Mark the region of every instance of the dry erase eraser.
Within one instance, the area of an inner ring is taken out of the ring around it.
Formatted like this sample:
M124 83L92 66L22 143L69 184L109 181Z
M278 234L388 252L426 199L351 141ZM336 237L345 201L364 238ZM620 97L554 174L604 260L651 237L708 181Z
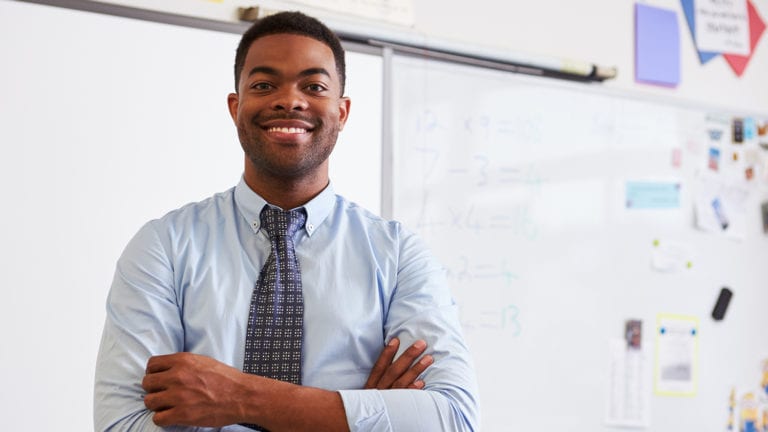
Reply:
M718 321L723 319L726 312L728 306L733 294L731 290L724 286L721 290L713 310L712 312L712 316L714 320Z

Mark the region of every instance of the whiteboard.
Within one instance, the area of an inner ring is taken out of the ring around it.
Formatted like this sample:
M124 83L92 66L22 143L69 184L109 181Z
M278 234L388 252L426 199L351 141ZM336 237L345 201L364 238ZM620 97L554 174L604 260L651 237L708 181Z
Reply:
M0 383L0 405L7 430L37 430L92 431L92 392L95 361L104 319L105 300L117 259L126 243L142 224L188 202L197 201L236 185L243 170L243 155L225 101L233 87L232 68L238 35L129 19L12 1L0 1L0 121L0 194L5 202L0 227L3 299L0 303ZM337 192L377 212L381 206L381 56L347 52L347 93L352 99L350 118L331 159L331 177Z
M746 239L739 241L695 229L692 210L700 178L707 170L708 129L713 113L608 93L584 84L572 84L398 55L392 61L394 157L393 216L422 235L445 266L478 373L484 432L547 430L582 431L618 430L605 424L608 403L611 340L623 338L625 319L640 319L643 323L643 394L648 395L649 429L655 432L719 430L726 424L730 386L760 383L760 361L768 356L768 346L763 329L768 328L768 288L768 238L762 232L758 202L766 200L766 183L750 184L743 225ZM652 390L656 317L663 312L699 318L698 389L694 397L658 397ZM639 180L680 183L679 205L672 208L627 209L626 183ZM671 272L658 272L651 267L654 240L679 242L693 249L693 267ZM736 293L724 321L717 323L709 317L721 286L729 286Z

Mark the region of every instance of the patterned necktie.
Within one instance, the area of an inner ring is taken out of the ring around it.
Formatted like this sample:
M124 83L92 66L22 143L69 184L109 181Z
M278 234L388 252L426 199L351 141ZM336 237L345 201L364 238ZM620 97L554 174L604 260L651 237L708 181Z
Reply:
M245 372L301 385L301 359L303 324L303 296L299 264L295 254L293 235L304 226L306 216L303 209L285 211L266 205L261 213L261 227L267 231L271 244L271 251L261 271L251 302L246 335L244 363L243 368ZM259 430L258 426L246 425Z

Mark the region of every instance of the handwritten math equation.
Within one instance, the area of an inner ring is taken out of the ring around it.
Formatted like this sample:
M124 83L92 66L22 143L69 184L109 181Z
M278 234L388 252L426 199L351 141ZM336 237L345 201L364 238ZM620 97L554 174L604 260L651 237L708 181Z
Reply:
M522 330L522 325L520 319L520 309L513 301L515 283L519 281L520 277L511 267L509 260L503 257L485 260L474 258L465 255L461 255L454 259L446 261L448 265L445 269L447 278L457 300L459 307L460 318L463 328L468 331L483 331L494 330L509 333L513 336L519 336Z
M499 307L483 309L478 311L469 311L459 307L460 321L464 330L468 332L489 331L494 331L503 332L512 337L517 337L521 335L523 328L520 318L520 310L515 304L506 304Z

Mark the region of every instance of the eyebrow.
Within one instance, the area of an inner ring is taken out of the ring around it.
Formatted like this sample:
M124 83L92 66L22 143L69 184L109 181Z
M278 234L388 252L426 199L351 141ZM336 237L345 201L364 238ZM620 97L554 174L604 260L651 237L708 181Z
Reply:
M282 74L275 68L267 66L256 66L249 71L248 76L251 76L255 74L261 73L269 75L278 76ZM314 68L309 68L304 70L299 73L298 77L305 77L318 74L324 75L331 78L330 74L325 68L319 67Z

